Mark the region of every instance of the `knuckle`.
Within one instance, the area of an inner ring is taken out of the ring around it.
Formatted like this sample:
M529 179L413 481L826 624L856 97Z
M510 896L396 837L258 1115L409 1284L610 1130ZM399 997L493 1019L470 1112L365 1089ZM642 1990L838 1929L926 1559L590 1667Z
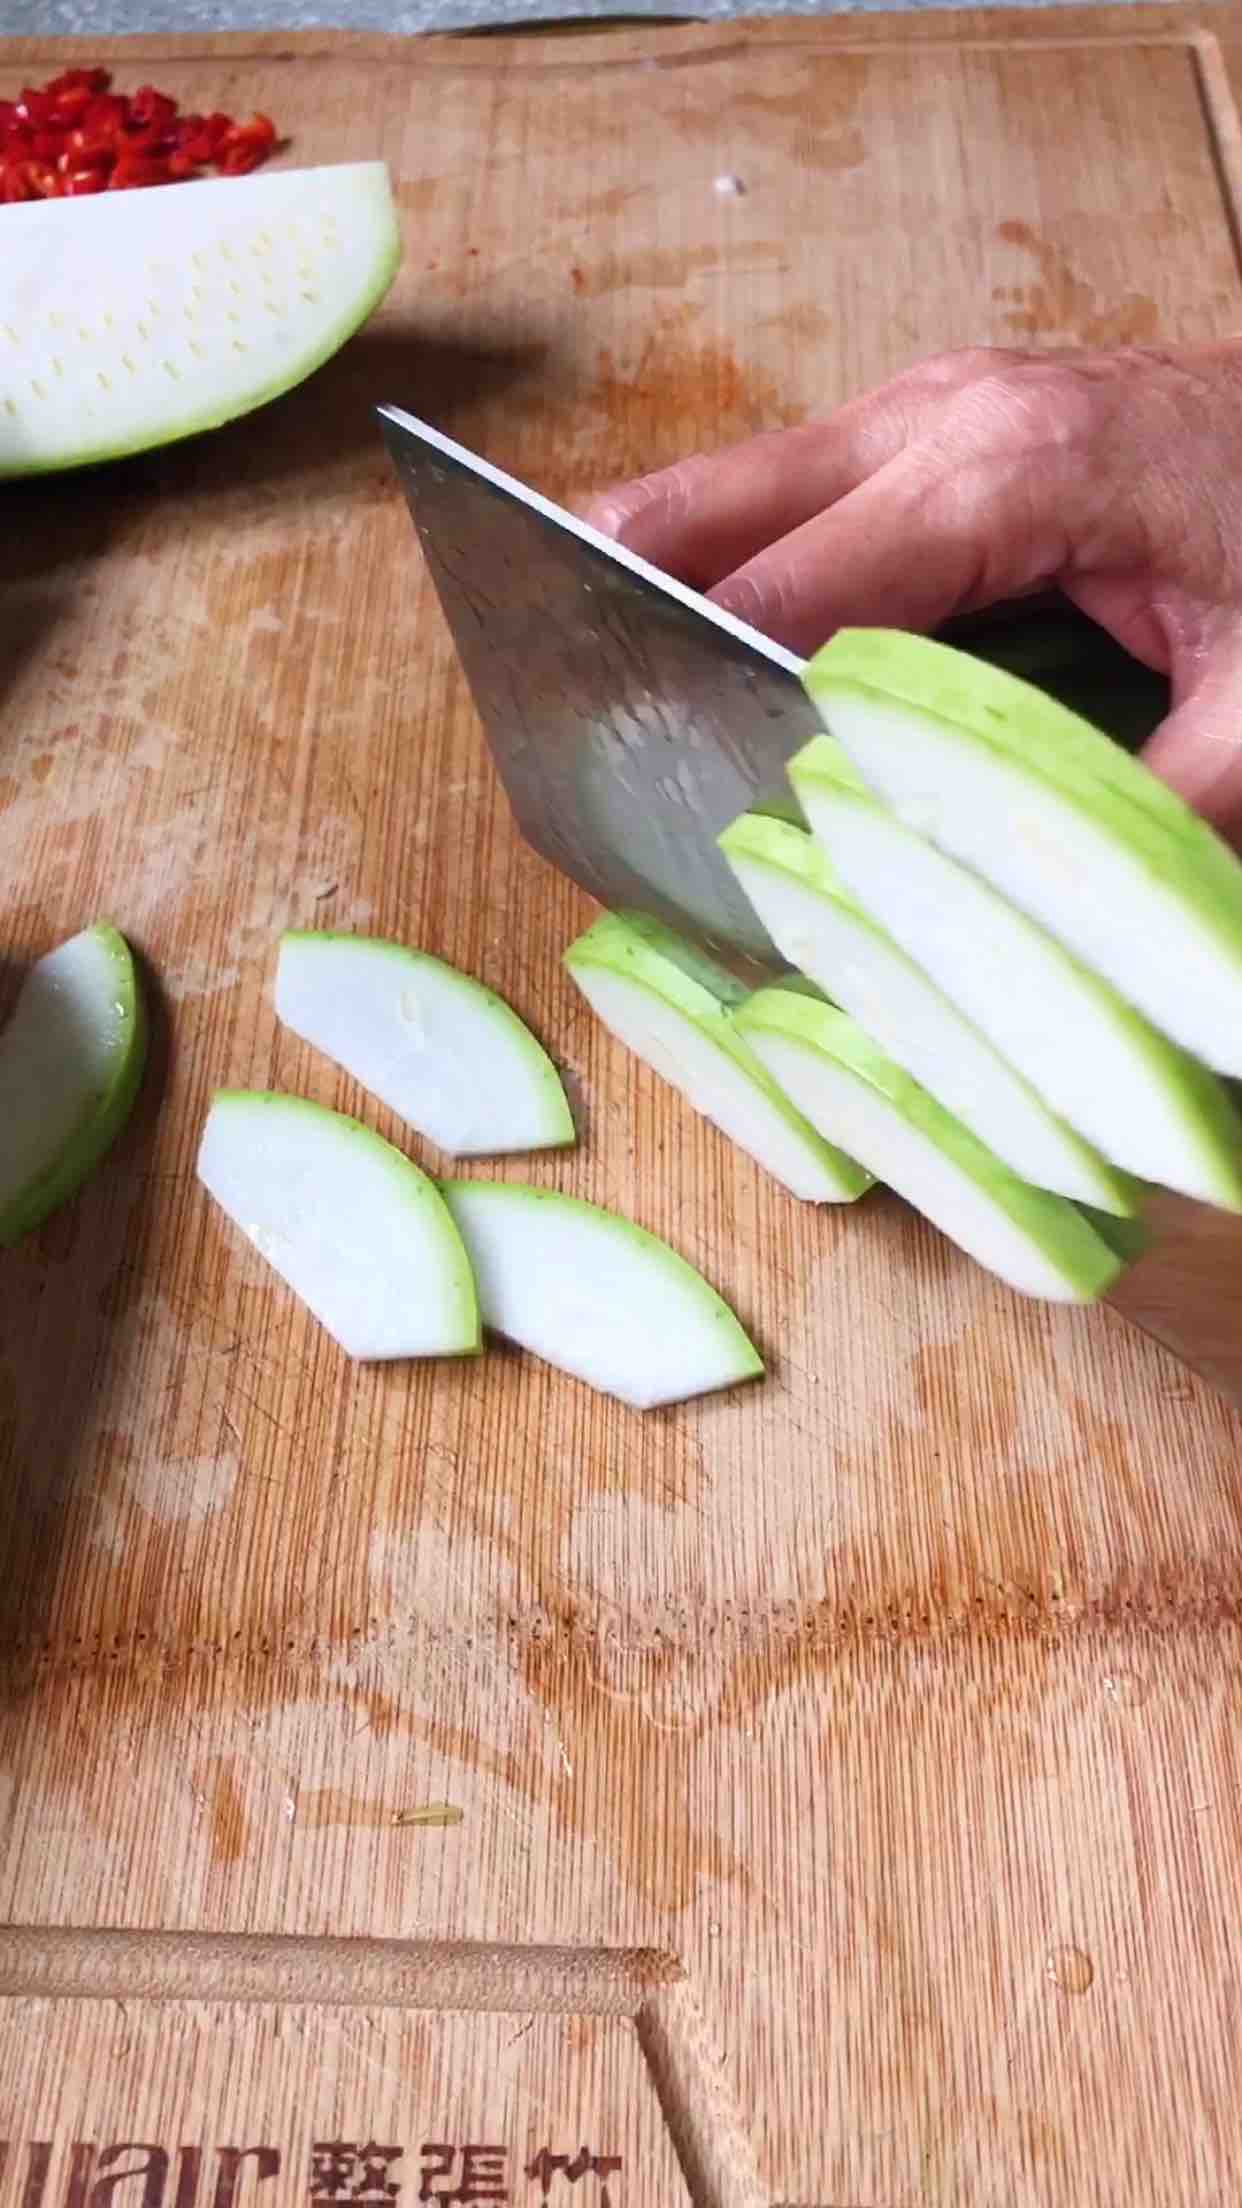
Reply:
M1088 440L1099 413L1098 391L1069 364L1029 359L1006 365L994 365L963 389L952 408L949 421L950 433L994 451L1077 451Z
M917 365L911 372L913 376L935 388L951 387L966 384L1005 370L1024 361L1029 356L1017 350L983 345L969 345L933 355Z

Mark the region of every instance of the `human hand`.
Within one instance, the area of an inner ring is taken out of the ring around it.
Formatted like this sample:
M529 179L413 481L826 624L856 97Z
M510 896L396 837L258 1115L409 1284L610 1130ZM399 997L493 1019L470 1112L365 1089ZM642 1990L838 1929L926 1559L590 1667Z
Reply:
M1138 659L1171 679L1172 709L1143 752L1147 763L1225 832L1242 842L1242 340L1197 349L1035 353L981 348L934 358L830 415L687 461L601 495L587 515L595 526L790 648L809 654L842 625L882 625L928 632L952 617L1055 586Z

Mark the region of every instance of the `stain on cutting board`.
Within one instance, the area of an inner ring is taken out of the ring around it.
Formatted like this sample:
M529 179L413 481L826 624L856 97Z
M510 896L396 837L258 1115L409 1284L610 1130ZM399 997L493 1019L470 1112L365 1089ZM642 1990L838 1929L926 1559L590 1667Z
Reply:
M1035 264L1037 276L1025 284L995 286L992 296L1003 308L1002 321L1020 336L1072 336L1079 345L1106 348L1152 342L1160 333L1159 311L1155 299L1137 291L1128 293L1114 304L1102 304L1092 284L1076 273L1073 258L1022 220L1007 220L998 225L997 236L1004 243L1021 249Z

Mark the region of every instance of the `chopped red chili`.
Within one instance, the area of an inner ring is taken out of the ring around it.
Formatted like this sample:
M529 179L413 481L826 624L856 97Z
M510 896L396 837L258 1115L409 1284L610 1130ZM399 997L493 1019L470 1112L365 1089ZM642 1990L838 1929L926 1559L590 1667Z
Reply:
M267 116L256 112L245 124L232 126L222 138L215 156L215 164L221 174L236 175L248 172L265 161L274 146L276 137L274 125Z
M130 96L111 91L111 74L104 68L72 68L40 87L25 87L16 100L0 99L0 204L188 181L209 167L226 176L245 174L266 160L278 143L272 119L257 113L241 124L222 112L179 114L176 100L147 83Z

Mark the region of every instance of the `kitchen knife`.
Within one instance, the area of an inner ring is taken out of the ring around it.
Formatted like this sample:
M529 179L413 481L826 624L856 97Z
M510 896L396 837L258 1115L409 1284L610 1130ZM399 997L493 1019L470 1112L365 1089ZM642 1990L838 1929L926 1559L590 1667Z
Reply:
M717 836L740 811L758 802L789 808L784 764L822 725L799 680L802 661L402 409L380 408L383 432L487 739L519 826L534 848L611 909L640 907L693 935L755 983L786 969L718 851ZM1162 1193L1152 1208L1159 1241L1122 1279L1109 1301L1242 1404L1242 1221ZM1126 688L1127 740L1136 740L1159 711L1143 686ZM982 656L1013 664L1012 626L1006 643L984 628L977 645ZM1050 663L1066 676L1063 623Z

